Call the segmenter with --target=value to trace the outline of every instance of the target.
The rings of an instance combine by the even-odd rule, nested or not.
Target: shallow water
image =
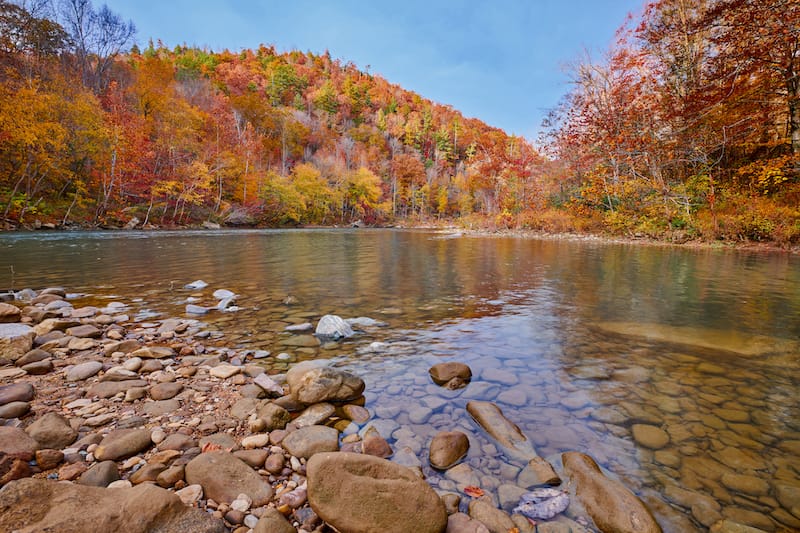
[[[563,450],[584,450],[649,504],[665,531],[701,531],[721,517],[770,531],[793,530],[800,528],[800,276],[800,259],[788,255],[717,250],[695,250],[568,241],[474,237],[444,238],[434,233],[384,230],[316,230],[302,231],[43,233],[0,235],[0,289],[59,285],[99,300],[118,299],[130,304],[140,321],[183,315],[187,297],[194,294],[201,304],[213,305],[212,290],[223,287],[239,294],[240,311],[202,316],[227,347],[288,353],[291,361],[324,356],[364,377],[372,420],[398,451],[410,448],[421,462],[430,482],[445,491],[476,483],[509,507],[522,465],[495,447],[465,412],[469,399],[493,400],[528,435],[540,455],[556,461]],[[283,332],[285,325],[316,319],[327,312],[347,317],[367,316],[387,323],[332,347],[318,347],[312,338]],[[472,443],[467,462],[473,471],[450,477],[426,467],[427,444],[438,429],[467,431]],[[467,389],[452,392],[434,385],[426,373],[431,364],[448,360],[468,362],[475,376]],[[634,425],[660,426],[670,441],[654,451],[633,440]],[[194,292],[181,288],[195,279],[204,279],[210,287]],[[265,363],[275,372],[284,371],[287,363],[272,357]],[[288,295],[297,300],[292,306],[282,303]]]

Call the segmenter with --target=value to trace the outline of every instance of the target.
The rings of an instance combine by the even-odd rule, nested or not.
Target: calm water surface
[[[239,311],[201,317],[216,334],[208,341],[239,350],[260,349],[289,354],[289,361],[325,357],[365,378],[367,404],[380,431],[402,455],[417,455],[430,482],[442,490],[455,490],[477,483],[507,508],[516,502],[521,464],[506,456],[477,428],[464,409],[470,399],[492,400],[530,437],[539,454],[557,463],[559,452],[583,450],[648,503],[665,531],[702,531],[722,517],[768,531],[800,530],[800,258],[779,254],[684,249],[511,238],[445,237],[436,233],[382,230],[318,230],[302,231],[43,233],[0,235],[0,289],[59,285],[97,300],[120,300],[131,304],[136,320],[146,322],[183,314],[189,292],[182,286],[202,278],[210,287],[195,293],[201,304],[213,305],[212,290],[223,287],[239,294]],[[315,320],[327,312],[349,317],[367,316],[386,323],[333,347],[317,347],[311,338],[284,332],[285,325]],[[450,476],[427,468],[427,445],[438,430],[467,431],[472,443],[467,462],[473,471]],[[452,360],[467,362],[473,370],[472,384],[459,392],[433,386],[426,372],[433,363]],[[637,424],[661,427],[670,440],[648,448],[632,436]],[[274,373],[286,370],[286,363],[271,357],[266,364]],[[282,301],[289,295],[297,302],[287,307]]]

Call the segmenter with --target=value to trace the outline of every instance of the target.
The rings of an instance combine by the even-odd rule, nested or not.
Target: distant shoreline
[[[784,253],[794,255],[800,254],[800,245],[782,246],[769,242],[706,241],[701,239],[694,239],[678,242],[657,239],[649,237],[630,237],[591,233],[577,233],[569,232],[555,233],[526,229],[469,229],[450,224],[412,224],[403,223],[395,225],[361,226],[349,225],[308,225],[289,227],[243,226],[224,226],[216,225],[208,226],[201,224],[182,226],[154,226],[132,228],[118,227],[97,227],[77,225],[68,227],[51,227],[47,225],[9,229],[0,228],[0,234],[11,233],[34,233],[46,231],[77,233],[93,231],[109,232],[132,231],[154,232],[169,231],[261,230],[270,229],[297,230],[320,229],[380,229],[425,230],[440,232],[453,238],[457,236],[506,237],[555,241],[573,241],[683,248],[688,249],[733,250],[763,253]]]

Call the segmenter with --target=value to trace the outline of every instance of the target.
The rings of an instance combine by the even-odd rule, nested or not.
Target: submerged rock
[[[197,280],[195,281],[190,283],[184,286],[185,289],[194,290],[200,290],[205,288],[209,285],[208,284],[202,280]]]
[[[580,452],[564,452],[562,456],[564,472],[575,485],[575,495],[600,530],[624,533],[661,533],[661,528],[645,504],[618,481],[606,477],[592,458]]]
[[[679,327],[662,324],[631,322],[600,322],[593,325],[606,332],[643,338],[651,341],[675,343],[731,352],[747,356],[757,356],[769,353],[784,352],[797,352],[800,348],[800,342],[795,340],[771,337],[760,335],[750,335],[734,330],[719,330],[689,327]]]
[[[469,439],[465,434],[459,431],[452,431],[450,432],[441,432],[436,435],[431,443],[429,455],[430,463],[433,468],[442,470],[450,468],[461,460],[467,453],[469,449]]]
[[[525,461],[529,461],[538,455],[529,440],[521,431],[518,426],[505,417],[499,407],[490,402],[473,400],[467,403],[467,410],[477,423],[499,444],[510,457]]]

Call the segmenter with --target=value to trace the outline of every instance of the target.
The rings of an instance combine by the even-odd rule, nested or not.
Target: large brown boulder
[[[447,514],[443,503],[433,489],[410,469],[374,456],[341,452],[317,453],[307,462],[308,500],[313,510],[324,520],[339,531],[366,533],[442,533],[447,525]]]
[[[273,491],[269,483],[244,462],[228,452],[218,451],[200,454],[188,463],[185,470],[185,479],[188,484],[197,484],[202,486],[205,497],[210,498],[220,503],[229,503],[235,500],[239,494],[247,494],[251,499],[254,507],[266,505],[272,497]]]
[[[83,533],[87,531],[124,531],[128,533],[166,533],[176,531],[190,531],[198,533],[222,533],[227,531],[223,522],[198,509],[185,506],[177,496],[166,490],[146,483],[129,489],[110,489],[29,478],[9,483],[0,492],[0,531],[14,531],[18,533],[30,533],[46,531],[57,531],[61,533]]]
[[[661,533],[661,528],[645,504],[618,481],[606,477],[593,459],[587,455],[579,452],[566,452],[561,455],[565,474],[575,486],[575,495],[600,530],[619,533]]]
[[[360,397],[365,387],[364,381],[351,373],[326,366],[321,366],[318,361],[307,361],[298,364],[288,371],[286,378],[293,398],[304,404],[311,404],[323,402],[344,402]]]

